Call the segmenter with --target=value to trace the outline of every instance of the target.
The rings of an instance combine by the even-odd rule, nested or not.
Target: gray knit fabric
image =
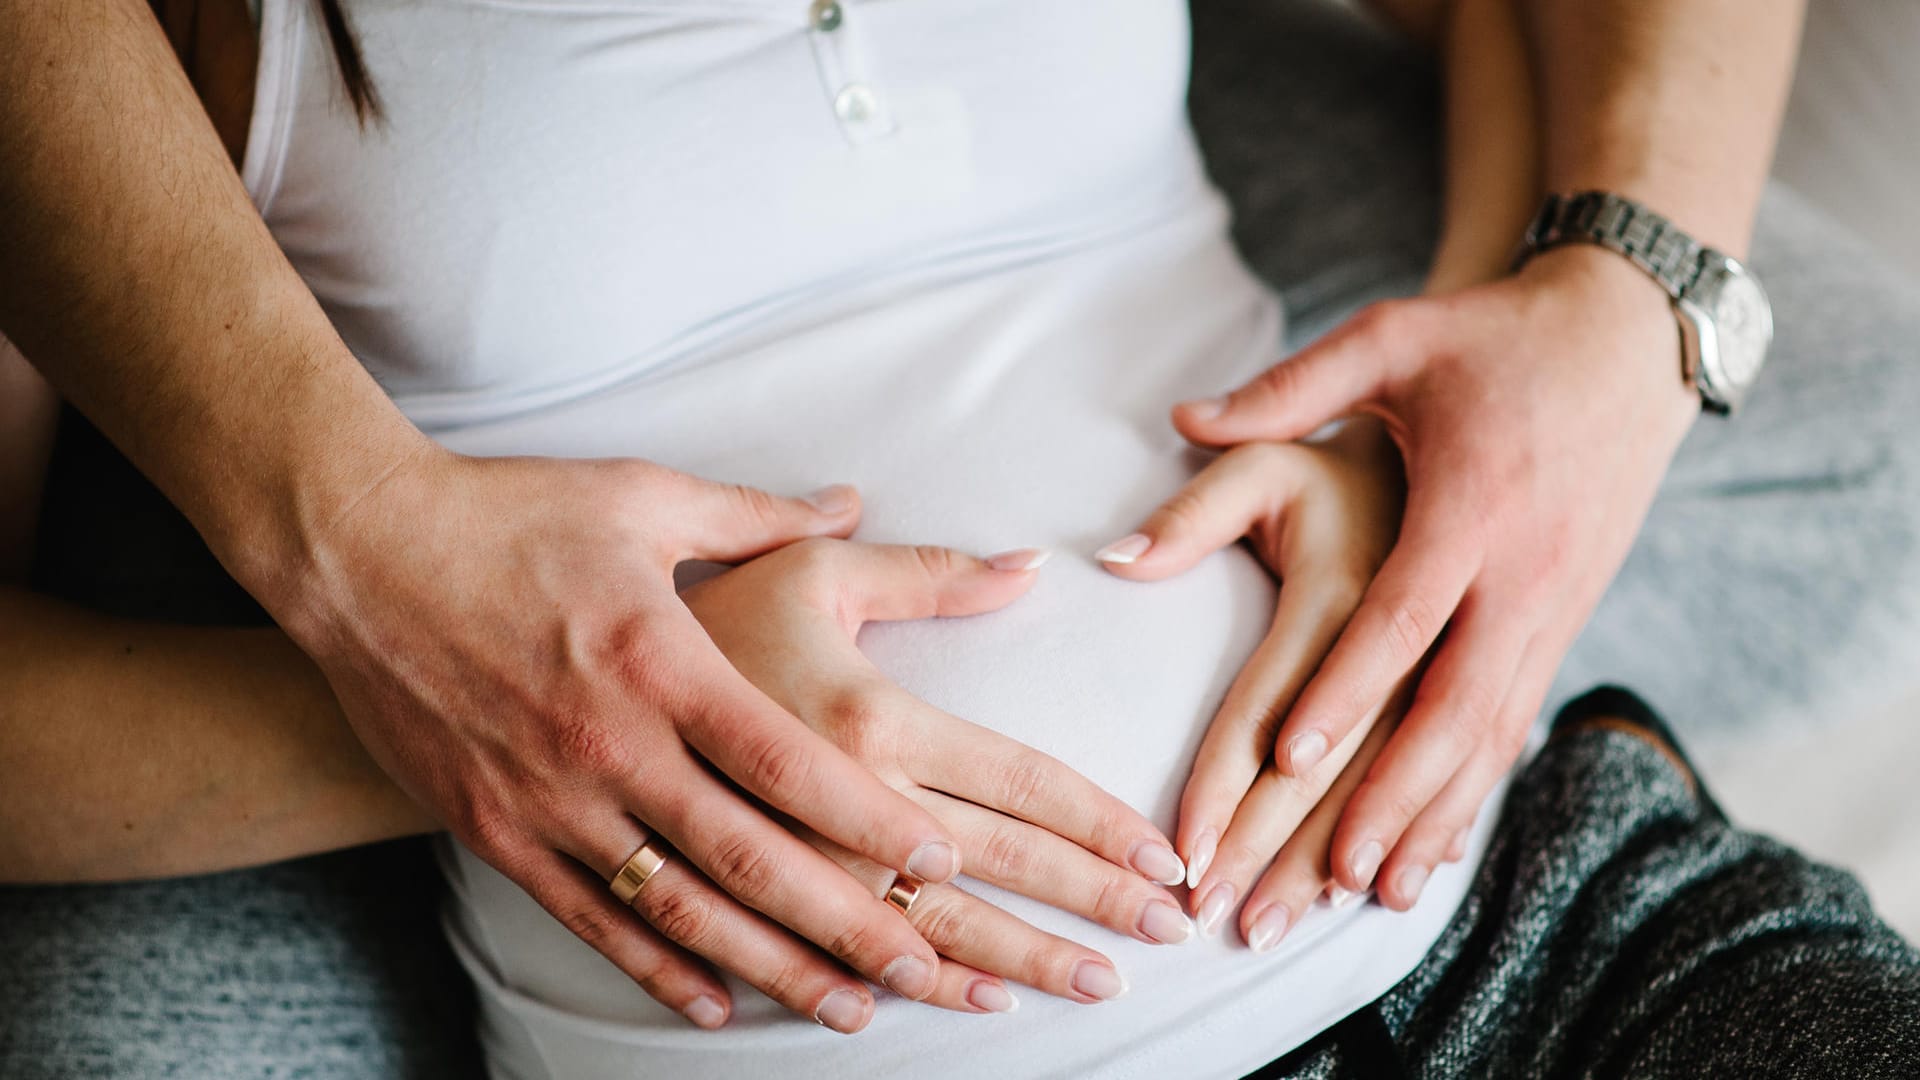
[[[1261,1080],[1406,1077],[1544,1078],[1574,1077],[1910,1078],[1920,1075],[1920,954],[1876,918],[1860,886],[1842,871],[1813,863],[1772,840],[1733,828],[1674,761],[1632,733],[1588,726],[1554,739],[1515,781],[1489,854],[1462,909],[1422,965],[1374,1006],[1371,1026],[1350,1021],[1257,1075]]]
[[[1723,825],[1629,736],[1587,735],[1549,750],[1515,790],[1479,890],[1434,954],[1376,1015],[1396,1060],[1422,1075],[1757,1075],[1866,1075],[1912,1035],[1884,1013],[1920,1010],[1910,995],[1913,955],[1870,918],[1852,881]],[[1770,194],[1753,260],[1773,293],[1781,331],[1776,357],[1749,409],[1730,424],[1703,422],[1688,443],[1631,559],[1570,659],[1555,700],[1596,680],[1628,681],[1668,708],[1682,733],[1726,733],[1783,721],[1818,724],[1914,654],[1920,590],[1920,446],[1908,418],[1920,400],[1920,296],[1783,191]],[[438,884],[418,844],[402,844],[185,881],[94,888],[0,889],[0,1077],[460,1077],[478,1074],[467,987],[433,923]],[[1371,299],[1414,290],[1435,232],[1435,88],[1427,60],[1316,0],[1206,0],[1196,4],[1194,116],[1211,168],[1237,208],[1236,236],[1252,265],[1286,296],[1296,345]],[[42,587],[105,610],[211,622],[257,617],[179,518],[79,419],[69,416],[57,455],[37,573]],[[1301,1075],[1375,1075],[1336,1053]]]

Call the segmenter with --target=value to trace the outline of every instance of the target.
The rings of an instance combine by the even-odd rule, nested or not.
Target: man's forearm
[[[427,445],[349,353],[264,226],[152,15],[140,0],[69,4],[0,0],[0,243],[0,330],[187,513],[231,570],[271,606],[327,523],[392,468]]]
[[[1798,0],[1523,0],[1530,45],[1540,90],[1545,143],[1544,180],[1549,191],[1610,190],[1643,202],[1670,218],[1700,241],[1741,257],[1746,252],[1786,98],[1804,5]]]

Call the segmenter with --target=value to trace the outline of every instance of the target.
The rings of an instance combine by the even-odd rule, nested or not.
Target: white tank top
[[[945,544],[981,552],[1038,544],[1060,551],[1029,596],[990,616],[870,627],[860,644],[886,673],[929,702],[1055,754],[1168,829],[1205,723],[1273,613],[1272,579],[1238,546],[1168,583],[1128,584],[1101,572],[1086,554],[1134,526],[1199,463],[1167,425],[1170,403],[1230,386],[1273,360],[1281,343],[1278,303],[1237,260],[1184,119],[1187,17],[1182,0],[844,0],[822,19],[806,0],[359,0],[349,6],[387,119],[363,131],[354,123],[308,0],[266,0],[257,99],[243,176],[272,230],[357,355],[422,429],[464,453],[642,456],[705,476],[797,492],[838,480],[860,484],[868,507],[858,538]],[[1181,946],[1149,946],[973,881],[966,885],[1038,926],[1103,950],[1132,982],[1129,997],[1088,1007],[1025,991],[1015,1015],[963,1016],[885,997],[868,1032],[845,1038],[791,1016],[737,982],[734,1020],[723,1033],[701,1032],[649,998],[474,856],[448,844],[448,933],[479,988],[483,1042],[496,1077],[1236,1077],[1285,1052],[1391,987],[1420,961],[1462,898],[1492,816],[1484,813],[1468,861],[1439,871],[1410,915],[1368,905],[1310,911],[1275,953],[1255,957],[1233,932]]]

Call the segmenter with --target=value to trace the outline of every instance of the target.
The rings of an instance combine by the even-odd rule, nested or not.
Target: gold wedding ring
[[[655,840],[649,839],[628,858],[610,882],[609,887],[619,901],[624,905],[631,905],[645,884],[659,871],[666,861],[665,856],[655,845]]]
[[[885,901],[897,908],[903,915],[907,915],[920,895],[923,887],[923,882],[898,874],[886,894]]]

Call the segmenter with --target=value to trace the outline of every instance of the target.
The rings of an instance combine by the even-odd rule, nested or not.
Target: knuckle
[[[781,876],[779,860],[756,836],[737,834],[727,838],[709,854],[708,863],[713,880],[730,894],[749,906],[759,908],[779,883]]]
[[[925,577],[931,581],[939,581],[954,575],[960,568],[956,553],[949,548],[933,545],[913,545],[910,550]]]
[[[692,888],[683,887],[656,891],[652,896],[643,896],[646,918],[663,936],[695,952],[704,952],[713,941],[717,914],[711,898],[702,896]]]
[[[1131,932],[1140,903],[1132,885],[1117,874],[1104,874],[1093,890],[1090,911],[1095,921]]]
[[[1053,780],[1050,760],[1033,751],[1026,751],[1014,758],[1002,771],[998,778],[1003,806],[1015,813],[1023,815],[1040,805]]]
[[[943,953],[950,952],[964,944],[968,936],[964,909],[960,904],[945,902],[929,904],[923,902],[916,906],[911,920],[914,927],[927,943]]]
[[[727,487],[727,499],[742,519],[762,527],[772,528],[780,525],[784,517],[782,501],[760,488],[730,483]]]
[[[1207,517],[1206,499],[1200,490],[1190,485],[1179,491],[1164,503],[1155,516],[1155,530],[1163,539],[1192,535],[1199,532]]]
[[[822,944],[831,954],[858,968],[859,959],[875,951],[876,936],[868,923],[862,920],[854,920],[830,934]]]
[[[554,743],[569,767],[598,775],[623,774],[631,771],[633,761],[623,737],[597,715],[585,714],[566,717],[558,723]]]
[[[980,851],[980,872],[1000,881],[1024,881],[1033,870],[1034,858],[1019,830],[1011,827],[995,827],[985,838]]]
[[[507,870],[503,864],[514,862],[513,853],[518,849],[521,833],[512,815],[495,809],[474,808],[463,811],[449,825],[464,844],[492,865]]]
[[[812,761],[805,748],[792,740],[766,734],[744,748],[742,755],[744,773],[755,792],[778,809],[792,806],[811,785]]]
[[[585,906],[572,906],[557,914],[557,918],[570,933],[598,951],[606,953],[612,949],[623,929],[620,913],[602,906],[589,905]]]
[[[1422,656],[1437,637],[1441,627],[1441,615],[1430,602],[1418,594],[1408,594],[1389,608],[1387,619],[1388,639],[1396,660],[1410,664]]]

